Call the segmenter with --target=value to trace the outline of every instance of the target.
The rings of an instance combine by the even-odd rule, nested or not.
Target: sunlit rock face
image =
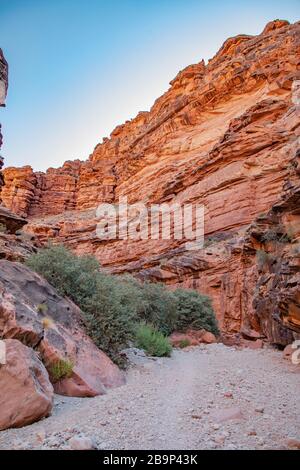
[[[241,35],[228,39],[207,65],[203,61],[187,67],[176,76],[167,92],[157,99],[149,112],[141,112],[135,118],[116,128],[111,135],[96,146],[88,161],[68,161],[59,169],[50,169],[45,173],[35,172],[29,167],[4,169],[5,185],[2,191],[2,199],[7,207],[29,220],[26,230],[33,232],[42,242],[49,239],[66,244],[78,253],[90,253],[95,255],[105,267],[116,273],[130,272],[144,279],[164,282],[172,288],[181,286],[194,288],[211,296],[222,330],[228,334],[243,333],[248,336],[260,332],[271,342],[286,344],[297,332],[298,298],[288,281],[298,271],[290,255],[287,279],[280,286],[281,298],[289,288],[288,313],[283,308],[277,312],[277,319],[269,320],[274,312],[263,313],[263,300],[257,294],[257,287],[262,292],[260,283],[264,281],[258,266],[256,254],[259,244],[249,241],[249,228],[256,225],[261,215],[266,214],[288,197],[287,191],[300,185],[296,156],[299,145],[299,88],[300,22],[290,25],[287,21],[275,21],[268,24],[259,36]],[[103,243],[96,236],[95,209],[100,202],[118,202],[119,196],[127,196],[129,202],[160,203],[197,203],[205,205],[205,233],[207,243],[202,250],[187,252],[182,240],[113,240]],[[287,207],[285,212],[292,225],[298,223],[296,209]],[[297,229],[293,226],[294,237],[286,248],[297,242]],[[268,296],[272,297],[275,287],[268,286]],[[281,323],[282,329],[275,328],[272,320]],[[285,221],[279,218],[277,223],[289,228]]]

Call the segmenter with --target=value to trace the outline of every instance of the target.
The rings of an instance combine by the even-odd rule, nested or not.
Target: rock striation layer
[[[50,169],[45,173],[35,172],[29,167],[4,169],[5,184],[1,196],[6,206],[28,220],[27,231],[35,234],[42,242],[49,239],[66,244],[78,253],[93,253],[105,267],[116,273],[130,272],[142,278],[165,282],[172,288],[176,286],[191,287],[211,295],[223,332],[256,338],[261,334],[272,342],[284,345],[300,332],[298,320],[299,308],[299,267],[291,254],[298,244],[297,188],[300,184],[297,157],[299,142],[299,92],[300,22],[290,25],[286,20],[268,23],[259,36],[241,35],[228,39],[207,65],[203,61],[187,67],[176,76],[167,92],[156,101],[149,112],[141,112],[133,119],[118,127],[97,146],[88,160],[67,162],[59,169]],[[129,203],[196,203],[205,205],[205,228],[206,242],[203,250],[185,251],[184,240],[117,240],[101,241],[96,235],[96,206],[102,202],[117,203],[120,196],[127,196]],[[257,252],[271,249],[280,259],[268,274],[260,271]],[[281,233],[282,241],[270,247],[254,237],[258,226],[262,230]],[[261,214],[267,214],[268,224],[261,226]]]

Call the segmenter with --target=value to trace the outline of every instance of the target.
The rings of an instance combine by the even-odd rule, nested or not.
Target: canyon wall
[[[2,50],[0,48],[0,107],[5,106],[5,101],[7,92],[8,84],[8,65],[4,57]],[[0,189],[4,183],[2,175],[0,171]],[[0,148],[1,150],[2,143],[1,122],[0,125]],[[0,155],[0,170],[2,170],[1,169],[3,165],[3,159]],[[0,201],[1,203],[1,198]]]
[[[87,161],[68,161],[59,169],[49,169],[46,173],[34,172],[30,166],[4,169],[5,184],[1,193],[4,205],[29,221],[26,230],[36,235],[42,242],[49,239],[66,244],[78,253],[93,253],[106,269],[116,273],[130,272],[142,278],[165,282],[172,288],[181,286],[194,288],[211,296],[223,332],[231,334],[240,333],[254,338],[260,335],[277,344],[287,344],[300,332],[299,263],[299,163],[298,158],[299,138],[300,22],[290,25],[287,21],[273,21],[257,36],[241,35],[228,39],[207,65],[203,61],[187,67],[176,76],[167,92],[156,101],[149,112],[141,112],[133,119],[118,127],[96,147]],[[96,206],[102,202],[117,203],[120,196],[127,196],[130,203],[200,203],[205,205],[205,244],[202,250],[186,251],[185,240],[100,240],[96,235]]]

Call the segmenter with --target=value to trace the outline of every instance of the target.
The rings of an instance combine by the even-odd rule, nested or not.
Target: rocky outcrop
[[[8,84],[8,65],[4,57],[2,50],[0,48],[0,106],[5,106],[5,100],[7,92]],[[3,159],[0,155],[0,190],[3,185],[4,181],[1,173],[1,169],[3,165]],[[1,123],[0,124],[0,150],[2,145]],[[0,204],[1,202],[1,197],[0,199]]]
[[[270,342],[285,345],[290,343],[293,339],[300,338],[300,178],[296,178],[294,186],[289,179],[286,192],[281,200],[272,209],[268,214],[251,227],[249,233],[251,240],[248,246],[250,250],[259,244],[260,249],[256,252],[258,268],[258,273],[256,287],[254,294],[254,308],[262,331]],[[299,175],[300,163],[300,153],[298,152],[292,167],[295,173]]]
[[[223,332],[233,334],[243,333],[248,338],[261,334],[280,345],[291,339],[290,327],[295,324],[295,314],[279,315],[282,331],[279,335],[273,328],[273,322],[262,321],[261,300],[253,298],[262,279],[257,262],[256,247],[249,246],[249,234],[262,213],[267,213],[280,202],[290,184],[291,176],[296,181],[299,175],[291,173],[299,142],[298,86],[299,82],[300,23],[290,24],[285,21],[275,21],[268,24],[259,36],[240,35],[227,40],[215,56],[206,64],[202,61],[186,68],[175,77],[168,91],[156,101],[150,111],[139,113],[136,118],[116,128],[108,139],[103,139],[86,162],[68,162],[59,169],[51,169],[45,173],[34,173],[30,167],[5,169],[5,186],[1,194],[7,207],[28,218],[29,223],[26,230],[36,235],[42,242],[50,238],[57,242],[66,244],[77,252],[94,254],[106,268],[116,273],[130,272],[144,279],[164,281],[172,288],[181,286],[194,288],[211,296]],[[118,202],[119,196],[127,196],[129,202],[160,203],[196,203],[206,205],[205,224],[206,244],[202,250],[186,251],[183,240],[111,240],[103,242],[97,237],[95,208],[99,202]],[[287,289],[288,280],[293,278],[294,266],[286,276],[284,291],[297,298],[297,287],[293,284]],[[289,312],[297,311],[295,300],[290,305]],[[272,316],[270,307],[268,318]]]
[[[8,233],[14,234],[24,226],[27,222],[26,220],[16,215],[6,208],[2,206],[0,206],[0,220],[1,228]]]
[[[0,260],[0,337],[7,339],[15,339],[37,351],[46,367],[56,391],[61,394],[72,396],[93,396],[105,393],[107,388],[118,386],[124,383],[124,378],[122,373],[103,352],[98,349],[84,332],[80,310],[70,300],[60,297],[57,293],[46,281],[23,265],[18,263]]]
[[[0,48],[0,106],[5,106],[5,101],[7,92],[8,84],[8,65],[4,57],[2,50]]]
[[[23,217],[30,215],[41,215],[41,206],[44,215],[59,213],[69,210],[74,209],[76,205],[76,189],[80,166],[80,161],[74,162],[66,162],[60,170],[49,169],[46,174],[39,172],[35,174],[30,166],[26,166],[20,169],[16,168],[9,168],[4,171],[5,182],[5,186],[2,191],[2,198],[6,206]]]
[[[35,352],[30,348],[25,346],[19,341],[12,339],[1,341],[1,350],[5,352],[5,359],[4,363],[0,363],[0,430],[13,427],[21,427],[32,423],[49,415],[52,409],[53,393],[53,388],[48,377],[47,371]]]
[[[19,229],[23,227],[27,222],[23,219],[17,215],[13,213],[6,208],[1,205],[1,189],[4,183],[3,175],[1,171],[3,164],[3,159],[0,155],[0,232],[6,231],[13,234]],[[5,102],[8,86],[8,65],[4,57],[2,50],[0,48],[0,106],[5,106]],[[2,145],[1,123],[0,126],[0,150]]]

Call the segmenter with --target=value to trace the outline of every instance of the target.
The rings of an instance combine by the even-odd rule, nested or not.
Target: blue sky
[[[1,152],[5,159],[6,166],[31,164],[35,170],[44,170],[50,166],[58,166],[68,159],[87,158],[97,143],[110,134],[115,126],[133,117],[140,111],[149,109],[157,97],[167,90],[169,81],[185,66],[213,56],[226,38],[240,33],[259,34],[268,21],[278,18],[294,22],[299,20],[300,0],[205,1],[194,0],[0,0],[0,44],[10,65],[9,90],[6,108],[0,108],[0,120],[3,126],[4,144]]]

